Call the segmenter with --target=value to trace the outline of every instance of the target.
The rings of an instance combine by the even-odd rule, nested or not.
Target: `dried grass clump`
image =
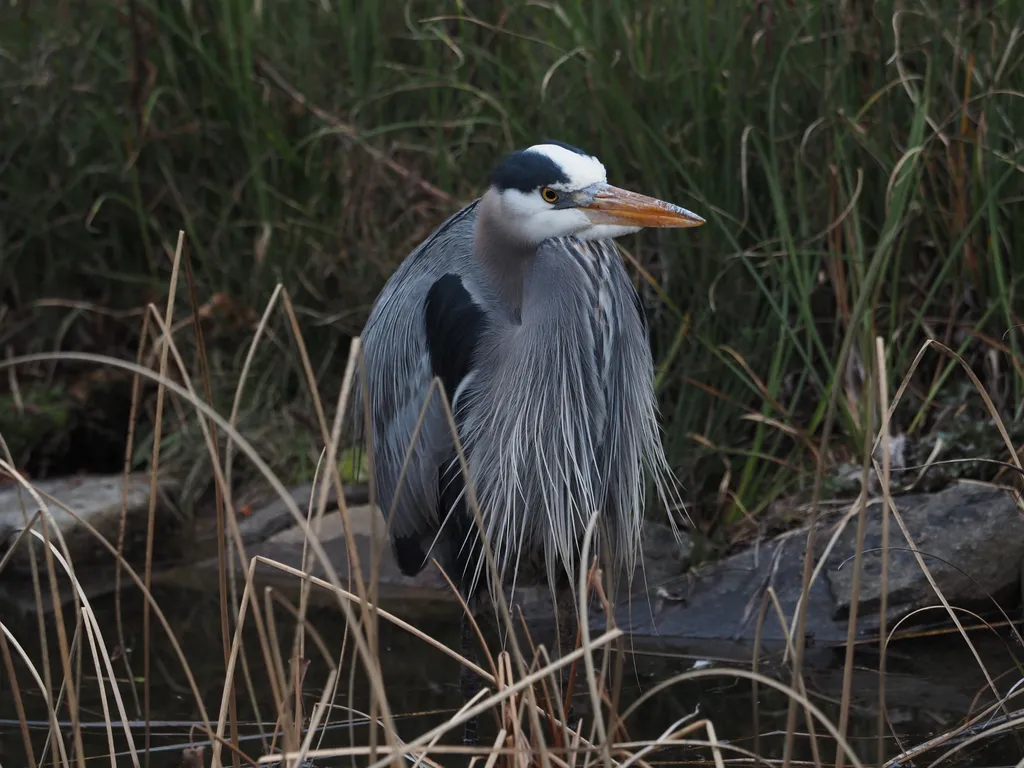
[[[138,574],[124,559],[120,543],[96,539],[117,562],[125,587],[145,599],[141,677],[132,671],[127,654],[110,651],[126,647],[121,626],[100,624],[48,509],[62,500],[43,497],[5,454],[0,470],[24,491],[25,526],[12,546],[33,548],[33,589],[41,618],[44,590],[51,590],[56,632],[0,618],[0,641],[6,685],[14,702],[28,765],[84,766],[89,760],[141,766],[150,762],[153,719],[151,649],[154,633],[162,633],[176,657],[180,684],[193,699],[196,718],[181,765],[302,765],[346,758],[368,765],[445,765],[469,755],[484,766],[646,765],[659,756],[676,754],[721,768],[728,762],[779,763],[779,756],[758,755],[762,735],[755,733],[752,751],[718,735],[731,732],[730,724],[686,711],[655,740],[630,740],[630,719],[642,704],[685,682],[712,679],[751,685],[756,709],[759,689],[771,689],[788,697],[789,711],[781,764],[792,764],[796,739],[808,739],[815,764],[895,766],[928,754],[939,765],[973,745],[1024,726],[1024,713],[1012,707],[1020,686],[1000,687],[987,670],[956,610],[931,580],[944,609],[986,677],[993,701],[943,734],[920,744],[890,748],[884,684],[887,641],[895,629],[882,626],[877,757],[871,762],[851,746],[848,731],[856,615],[851,616],[840,717],[834,723],[810,697],[803,678],[804,611],[784,617],[769,587],[763,600],[761,622],[769,609],[790,629],[785,658],[792,674],[789,685],[750,667],[694,668],[658,682],[624,709],[620,691],[627,658],[596,568],[580,575],[582,600],[592,593],[603,606],[609,624],[596,638],[584,622],[577,649],[552,662],[544,645],[534,645],[527,629],[528,652],[515,643],[480,667],[401,618],[376,606],[376,584],[365,579],[354,539],[347,534],[352,573],[337,574],[315,534],[327,509],[327,489],[334,484],[339,513],[347,520],[344,490],[338,467],[347,400],[359,368],[359,344],[353,344],[332,423],[328,423],[289,294],[279,285],[253,337],[237,387],[237,398],[245,391],[247,369],[275,309],[283,309],[316,406],[323,449],[316,477],[317,491],[306,510],[300,510],[251,442],[238,432],[235,408],[227,418],[212,409],[192,381],[210,393],[202,336],[198,337],[198,371],[189,370],[168,329],[174,326],[174,301],[168,301],[163,315],[151,304],[143,322],[156,328],[157,368],[99,355],[59,352],[12,358],[0,363],[6,369],[44,360],[119,368],[135,377],[137,394],[143,382],[157,385],[155,429],[160,430],[160,408],[190,409],[207,445],[218,492],[218,529],[222,543],[218,585],[225,674],[219,702],[205,701],[193,670],[194,652],[178,642],[174,628],[152,595],[152,525],[144,571]],[[410,735],[397,722],[377,652],[382,620],[414,636],[419,642],[475,670],[487,683],[474,699],[432,728]],[[303,569],[246,553],[237,525],[230,481],[236,453],[245,457],[273,487],[306,537]],[[888,428],[893,413],[927,351],[937,348],[963,366],[998,424],[1016,472],[1021,463],[980,380],[953,351],[933,341],[924,346],[890,404],[885,383],[885,345],[879,338],[871,380],[878,382],[873,445],[882,447],[874,466],[893,520],[910,540],[889,492]],[[341,649],[329,647],[308,617],[311,590],[327,590],[346,626]],[[448,743],[470,716],[494,715],[498,733],[492,742],[472,748]],[[98,691],[106,746],[85,745],[81,693],[90,686]],[[301,583],[297,605],[273,590],[258,590],[255,570],[259,564],[285,572]],[[572,664],[572,680],[589,704],[589,714],[575,723],[564,722],[568,702],[558,697],[560,670]],[[347,677],[350,695],[357,677],[364,679],[371,695],[368,711],[360,712],[336,701]],[[173,298],[183,266],[193,306],[198,306],[182,233],[178,236],[170,285]],[[238,717],[239,695],[258,716],[261,751],[253,753]],[[329,726],[348,723],[354,742],[344,747],[321,746]],[[48,726],[42,739],[30,730],[31,712],[45,710]],[[867,498],[866,488],[846,518],[862,526]],[[58,600],[58,582],[67,579],[75,588],[75,598],[67,605]],[[258,700],[254,679],[267,678],[273,701]],[[514,636],[517,619],[502,605],[503,628]],[[328,671],[314,682],[306,677],[314,658]],[[819,573],[807,559],[803,594]],[[160,466],[160,439],[152,443],[154,478]],[[246,626],[254,627],[258,646],[246,648]],[[304,691],[321,691],[307,712]],[[237,582],[235,563],[246,564],[244,582]],[[365,738],[355,739],[355,722],[365,722]],[[930,580],[927,563],[915,547],[918,564]],[[314,563],[324,570],[324,579],[310,575]],[[281,629],[282,619],[294,628],[290,638]]]

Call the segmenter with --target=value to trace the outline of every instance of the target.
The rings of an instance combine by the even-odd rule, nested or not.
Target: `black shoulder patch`
[[[497,166],[491,174],[491,184],[501,191],[512,189],[524,192],[529,192],[544,186],[569,183],[570,179],[559,165],[543,154],[526,150],[521,150],[507,155]]]
[[[459,385],[472,369],[476,348],[484,327],[485,314],[482,308],[476,304],[464,286],[460,277],[453,273],[447,273],[437,280],[429,289],[424,307],[424,314],[427,348],[430,357],[433,375],[441,379],[450,403]]]
[[[450,404],[460,384],[473,369],[476,350],[486,322],[486,313],[472,298],[458,275],[449,272],[437,280],[428,292],[424,308],[427,347],[434,375],[442,380]],[[453,455],[438,467],[438,515],[442,522],[441,535],[444,566],[467,598],[475,559],[479,555],[479,538],[465,504],[465,488],[457,455]],[[418,556],[422,562],[422,551],[408,546],[407,556],[411,564]]]

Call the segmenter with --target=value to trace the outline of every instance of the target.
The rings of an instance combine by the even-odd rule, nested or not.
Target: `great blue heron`
[[[381,291],[362,334],[374,479],[379,505],[389,520],[389,537],[401,571],[414,576],[434,557],[457,584],[471,606],[480,607],[481,596],[509,586],[546,583],[561,596],[571,595],[584,531],[593,513],[599,515],[599,545],[608,560],[632,571],[639,548],[647,476],[664,501],[673,494],[672,477],[661,447],[653,385],[653,367],[643,306],[611,239],[647,227],[696,227],[705,220],[683,208],[609,185],[600,160],[568,144],[549,142],[511,153],[495,167],[486,193],[446,220],[406,258]],[[490,579],[448,421],[438,396],[431,397],[417,440],[412,439],[435,377],[441,380],[451,407],[500,583]],[[575,610],[561,622],[575,638]],[[469,641],[464,620],[463,646]]]

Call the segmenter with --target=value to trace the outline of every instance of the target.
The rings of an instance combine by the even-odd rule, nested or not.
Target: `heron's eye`
[[[544,201],[550,204],[556,203],[559,199],[559,194],[549,187],[545,187],[540,190],[540,193]]]

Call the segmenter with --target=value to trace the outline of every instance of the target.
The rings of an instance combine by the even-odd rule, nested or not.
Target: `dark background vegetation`
[[[926,339],[936,339],[965,355],[1009,425],[1022,419],[1021,317],[1024,83],[1021,5],[1011,2],[839,0],[460,2],[197,0],[33,1],[0,8],[0,354],[77,349],[136,359],[146,302],[165,305],[176,233],[185,230],[208,353],[214,406],[228,412],[249,342],[273,289],[282,282],[293,300],[325,403],[335,402],[351,336],[358,334],[377,292],[406,253],[443,219],[480,192],[498,155],[549,136],[580,145],[602,158],[614,183],[683,204],[709,219],[699,231],[642,233],[621,241],[649,307],[667,449],[700,525],[733,542],[772,517],[775,501],[807,494],[819,460],[829,469],[864,459],[866,437],[877,424],[875,338],[884,339],[888,391],[896,391]],[[124,459],[131,377],[90,366],[38,364],[0,383],[0,430],[33,477],[82,470],[120,471]],[[286,481],[309,479],[321,445],[311,400],[287,322],[277,311],[255,363],[241,408],[240,427]],[[901,400],[895,425],[913,444],[984,425],[993,448],[972,444],[974,453],[1006,457],[977,391],[954,360],[928,352]],[[186,477],[187,498],[199,499],[210,486],[209,460],[190,407],[167,407],[160,466]],[[178,291],[175,338],[201,389],[190,298],[183,282]],[[153,405],[146,399],[134,456],[141,467],[151,453]],[[827,452],[817,450],[830,395],[837,386],[838,412]]]

